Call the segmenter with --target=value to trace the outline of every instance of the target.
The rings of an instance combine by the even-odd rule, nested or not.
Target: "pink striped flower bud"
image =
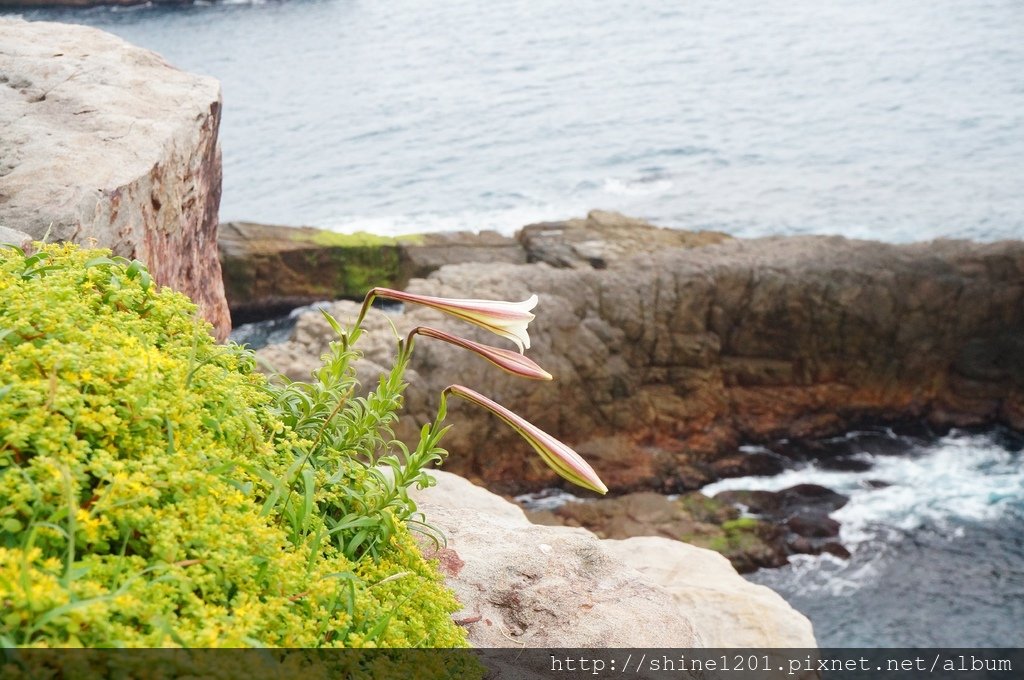
[[[460,385],[451,385],[443,392],[454,394],[479,405],[496,415],[528,441],[549,467],[566,480],[604,495],[608,490],[589,464],[576,452],[558,440],[509,410],[486,397],[470,389]]]
[[[414,329],[409,336],[418,335],[438,339],[474,352],[498,367],[512,374],[527,378],[541,380],[552,380],[553,376],[546,371],[533,361],[524,355],[513,351],[482,344],[459,337],[437,329],[422,326]]]

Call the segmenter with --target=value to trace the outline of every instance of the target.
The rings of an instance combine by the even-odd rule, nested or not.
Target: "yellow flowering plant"
[[[465,633],[450,620],[458,605],[435,568],[422,558],[404,522],[393,522],[387,539],[375,542],[375,556],[350,557],[330,542],[315,540],[328,529],[314,509],[332,499],[372,485],[365,466],[339,464],[329,480],[325,468],[299,475],[298,496],[290,505],[269,502],[312,444],[315,428],[290,426],[280,415],[278,391],[256,370],[251,353],[237,346],[217,346],[185,296],[155,287],[142,265],[68,245],[45,245],[30,257],[13,248],[0,248],[0,647],[322,646],[465,646]],[[287,508],[309,504],[297,531]]]
[[[433,298],[379,288],[371,290],[355,323],[346,329],[327,315],[338,336],[309,382],[269,381],[256,371],[252,352],[235,344],[217,345],[185,296],[156,287],[142,263],[68,245],[41,245],[31,256],[14,247],[0,248],[0,646],[116,646],[445,647],[466,645],[465,632],[450,620],[458,605],[434,566],[422,559],[409,530],[429,531],[407,491],[433,484],[427,470],[443,462],[447,394],[454,394],[486,408],[517,430],[560,476],[601,494],[608,491],[594,471],[573,450],[484,396],[459,385],[445,390],[436,419],[424,425],[417,446],[409,448],[392,434],[406,386],[404,379],[417,336],[448,342],[475,353],[504,370],[526,378],[550,381],[551,375],[520,352],[530,345],[526,330],[536,298],[519,303]],[[354,372],[363,317],[376,296],[439,309],[515,342],[520,353],[467,340],[422,326],[398,341],[398,359],[371,392],[361,394]]]

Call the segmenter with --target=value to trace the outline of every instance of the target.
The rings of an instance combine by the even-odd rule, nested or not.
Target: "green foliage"
[[[253,355],[238,346],[217,346],[189,300],[167,289],[158,291],[142,264],[71,246],[44,246],[32,257],[10,248],[0,249],[0,646],[463,646],[466,638],[449,618],[458,606],[433,566],[422,560],[407,527],[419,521],[405,491],[410,484],[430,484],[423,468],[442,459],[440,418],[425,429],[419,448],[410,454],[391,437],[407,354],[370,396],[356,398],[352,364],[357,329],[337,342],[313,383],[274,386],[254,370]]]

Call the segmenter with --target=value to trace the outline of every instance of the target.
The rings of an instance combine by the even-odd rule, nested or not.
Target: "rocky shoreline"
[[[22,243],[30,236],[96,244],[148,262],[157,282],[188,293],[222,339],[234,321],[261,318],[319,299],[359,298],[374,284],[451,297],[518,299],[540,294],[531,355],[560,379],[541,388],[508,378],[446,345],[420,342],[407,377],[411,382],[398,436],[408,439],[434,414],[440,389],[454,382],[471,384],[573,446],[597,468],[615,496],[530,515],[548,527],[529,524],[518,509],[456,477],[441,473],[442,493],[420,495],[423,510],[454,540],[439,557],[468,611],[462,620],[481,645],[565,643],[549,613],[570,606],[569,627],[582,630],[579,645],[814,645],[808,621],[767,590],[750,591],[722,558],[679,541],[713,547],[743,571],[781,564],[794,553],[843,555],[838,525],[827,516],[845,500],[822,487],[803,485],[778,492],[728,491],[709,499],[691,492],[721,477],[778,472],[780,453],[740,447],[761,442],[795,457],[814,450],[816,440],[868,423],[922,423],[934,429],[998,424],[1024,431],[1024,242],[941,241],[903,245],[814,236],[734,239],[725,234],[659,228],[618,214],[595,211],[583,219],[527,225],[513,239],[496,234],[438,234],[395,239],[240,223],[218,227],[220,90],[215,81],[179,72],[154,54],[93,29],[0,18],[0,123],[9,129],[0,145],[0,240]],[[447,470],[508,495],[560,483],[518,438],[479,411],[451,410]],[[395,356],[394,331],[426,324],[474,336],[429,309],[372,311],[366,320],[359,376],[368,387]],[[335,335],[318,312],[301,315],[289,341],[259,350],[267,370],[306,379]],[[564,585],[540,576],[566,563],[574,577],[598,568],[618,585],[611,595],[554,606]],[[641,641],[618,606],[623,599],[662,604],[635,613],[641,620],[680,622],[678,627]],[[344,324],[355,315],[357,304],[342,299],[328,308]],[[467,507],[479,513],[466,523]]]
[[[943,241],[902,246],[834,237],[778,237],[746,240],[714,235],[709,244],[668,246],[658,240],[668,231],[609,213],[592,213],[588,219],[525,228],[519,243],[540,232],[547,239],[544,249],[526,249],[527,265],[495,262],[444,265],[425,279],[412,279],[407,287],[414,292],[444,296],[523,299],[533,292],[540,295],[531,356],[560,378],[547,389],[525,386],[476,362],[459,361],[450,346],[421,343],[411,365],[420,377],[408,389],[409,432],[433,412],[439,391],[450,382],[470,383],[569,443],[601,469],[607,484],[618,493],[645,490],[676,493],[694,490],[727,474],[735,475],[771,461],[737,453],[740,444],[789,440],[797,442],[843,433],[866,423],[922,422],[935,429],[991,424],[1024,430],[1024,243]],[[450,435],[451,469],[509,495],[554,485],[558,481],[494,422],[469,410],[450,416],[459,423]],[[272,367],[291,377],[305,377],[334,335],[316,313],[300,317],[291,341],[259,351]],[[430,309],[389,315],[400,331],[422,324],[456,328]],[[390,323],[381,315],[379,340],[371,340],[366,353],[369,364],[384,365],[392,349]],[[352,315],[354,304],[341,302],[329,307],[340,320]]]
[[[1001,423],[1019,429],[1024,421],[1024,346],[1019,339],[1024,328],[1024,245],[1018,242],[987,244],[947,242],[901,246],[828,237],[769,238],[746,241],[715,233],[662,229],[622,215],[594,211],[585,219],[530,225],[516,235],[521,259],[507,238],[498,251],[464,251],[435,262],[427,279],[401,279],[413,291],[453,297],[517,298],[541,291],[532,354],[561,377],[550,389],[530,389],[474,363],[457,362],[444,345],[419,345],[407,404],[416,422],[424,422],[445,382],[473,382],[567,441],[598,466],[617,498],[591,500],[528,514],[535,523],[584,527],[602,537],[663,536],[711,548],[727,556],[741,573],[786,564],[792,554],[850,555],[839,539],[840,525],[829,517],[846,499],[813,484],[775,492],[725,492],[710,500],[693,490],[724,477],[777,474],[794,460],[827,456],[826,465],[856,465],[820,441],[864,425],[897,424],[904,430],[940,433],[952,427]],[[452,454],[446,467],[509,496],[559,484],[524,448],[475,413],[459,412],[449,440]],[[290,341],[259,350],[267,365],[297,380],[310,372],[334,335],[317,313],[301,315]],[[363,384],[371,384],[393,355],[392,322],[403,332],[423,322],[444,327],[447,321],[426,310],[371,314]],[[355,314],[355,302],[338,302],[328,307],[340,320]],[[459,262],[479,252],[482,261]],[[473,234],[453,237],[471,243]],[[749,443],[770,445],[749,451]]]

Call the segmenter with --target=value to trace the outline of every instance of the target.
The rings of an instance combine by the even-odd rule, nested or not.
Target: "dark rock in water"
[[[848,498],[825,487],[811,484],[801,484],[776,492],[757,490],[737,490],[720,492],[713,499],[725,503],[741,505],[760,519],[777,527],[780,533],[780,542],[789,553],[820,554],[828,544],[840,545],[832,541],[825,541],[839,536],[841,524],[828,515],[846,504]],[[839,554],[831,548],[832,554]]]
[[[871,480],[865,480],[861,483],[865,488],[877,489],[886,488],[892,484],[883,480],[869,479]]]
[[[838,457],[836,458],[828,458],[820,460],[817,463],[820,468],[828,470],[847,472],[860,472],[868,470],[872,468],[872,463],[855,457]]]
[[[786,527],[799,536],[807,538],[816,538],[835,537],[839,535],[840,523],[828,516],[801,514],[790,517],[786,522]]]
[[[864,461],[851,461],[851,456],[864,453],[883,456],[894,455],[904,455],[922,443],[923,437],[907,433],[907,431],[927,431],[927,425],[917,428],[901,428],[901,433],[887,427],[872,427],[855,430],[836,437],[788,440],[772,445],[772,450],[787,458],[802,461],[812,460],[829,469],[846,469],[850,470],[867,469],[854,467]]]
[[[1024,432],[1015,431],[1005,427],[997,427],[992,430],[991,433],[995,443],[1010,452],[1019,452],[1024,450]]]
[[[715,499],[723,502],[744,505],[752,513],[780,519],[787,519],[801,512],[814,512],[827,514],[844,506],[849,498],[823,486],[812,484],[800,484],[777,492],[760,490],[740,490],[724,491],[716,494]]]
[[[839,543],[835,542],[829,542],[821,546],[821,553],[830,554],[841,559],[848,559],[852,556],[849,550]]]
[[[825,487],[815,484],[799,484],[777,492],[780,499],[783,512],[789,515],[804,511],[830,513],[844,506],[849,501],[848,497]]]

